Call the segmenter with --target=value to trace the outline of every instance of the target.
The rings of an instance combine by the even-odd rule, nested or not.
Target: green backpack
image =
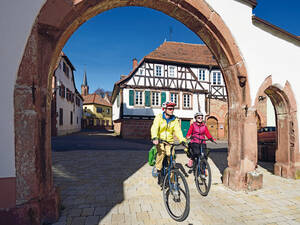
[[[155,144],[149,151],[148,156],[148,162],[150,166],[154,166],[156,161],[156,157],[157,151]]]

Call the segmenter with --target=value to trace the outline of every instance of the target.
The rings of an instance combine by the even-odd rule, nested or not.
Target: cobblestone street
[[[232,225],[251,224],[285,224],[300,224],[300,180],[284,179],[271,174],[272,165],[268,163],[260,164],[259,170],[263,171],[264,189],[252,192],[235,192],[223,186],[221,180],[221,174],[227,165],[227,154],[226,143],[221,142],[217,145],[208,144],[212,149],[209,159],[213,175],[212,186],[208,197],[202,197],[196,190],[192,174],[187,178],[191,195],[190,214],[185,221],[178,223],[171,219],[164,206],[162,192],[151,174],[152,167],[147,164],[148,151],[152,145],[150,141],[138,140],[123,140],[106,133],[88,132],[84,132],[62,137],[52,138],[53,154],[53,173],[55,185],[59,187],[62,201],[61,216],[55,225],[77,225],[140,224],[184,224],[188,225],[215,224],[228,224]],[[179,149],[176,161],[186,168],[187,157]]]

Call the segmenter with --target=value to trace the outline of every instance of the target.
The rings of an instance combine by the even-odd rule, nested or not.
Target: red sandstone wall
[[[122,138],[142,139],[146,139],[150,140],[151,138],[150,131],[153,120],[139,120],[129,119],[127,120],[122,120],[121,133]]]
[[[228,111],[228,105],[227,101],[223,101],[214,99],[211,99],[209,100],[210,104],[210,112],[209,116],[214,116],[218,121],[218,139],[227,139],[227,138],[224,133],[225,125],[225,117]]]

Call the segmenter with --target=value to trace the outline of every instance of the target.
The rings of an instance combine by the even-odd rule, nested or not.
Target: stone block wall
[[[132,119],[125,119],[120,123],[122,123],[121,128],[121,134],[122,138],[139,139],[145,139],[150,140],[151,138],[150,130],[153,122],[153,120]]]

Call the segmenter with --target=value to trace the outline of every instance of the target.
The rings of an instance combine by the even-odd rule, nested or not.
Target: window
[[[220,86],[221,82],[221,72],[213,72],[213,84],[219,84]]]
[[[63,98],[65,98],[65,87],[62,83],[59,89],[59,95]]]
[[[160,93],[158,92],[152,92],[152,106],[160,106],[160,100],[159,102],[160,98]]]
[[[201,80],[205,81],[205,70],[203,69],[199,69],[198,76],[199,80]]]
[[[174,66],[170,66],[169,69],[169,77],[175,77],[175,67]]]
[[[70,111],[70,123],[72,126],[73,122],[73,113],[74,112]]]
[[[179,108],[178,101],[178,94],[176,93],[170,93],[170,101],[175,103],[177,108],[178,106]]]
[[[191,108],[191,95],[187,94],[183,94],[183,108]]]
[[[141,91],[135,91],[135,105],[143,105],[143,92]]]
[[[106,120],[106,126],[109,126],[109,120]]]
[[[220,86],[221,82],[221,73],[219,71],[217,74],[217,82]]]
[[[59,111],[59,125],[63,125],[63,108],[60,108]]]
[[[162,76],[162,66],[160,65],[156,65],[155,68],[155,76]]]
[[[110,109],[107,109],[106,112],[108,115],[110,113]]]
[[[97,113],[102,113],[102,108],[101,107],[97,107],[96,109]]]
[[[144,75],[145,73],[145,72],[144,68],[139,68],[139,75]]]
[[[216,80],[217,74],[216,72],[213,72],[213,84],[216,84]]]
[[[69,69],[65,62],[63,62],[63,70],[67,77],[69,77]]]

